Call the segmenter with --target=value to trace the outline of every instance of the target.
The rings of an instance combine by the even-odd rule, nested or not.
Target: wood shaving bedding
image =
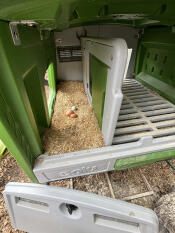
[[[42,138],[44,147],[45,153],[50,155],[55,154],[77,151],[87,149],[100,147],[104,146],[104,142],[103,137],[96,118],[94,114],[93,110],[89,104],[84,89],[83,83],[78,81],[66,81],[59,83],[58,88],[53,115],[50,128],[46,129]],[[75,112],[78,116],[77,118],[71,118],[65,115],[70,110],[72,106],[76,106],[78,108]]]

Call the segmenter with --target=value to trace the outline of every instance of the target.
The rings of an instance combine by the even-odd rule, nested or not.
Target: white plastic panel
[[[111,25],[107,24],[109,25],[91,25],[83,27],[79,27],[71,28],[65,30],[61,32],[55,32],[55,42],[56,46],[67,46],[80,45],[80,42],[76,36],[77,34],[81,36],[85,34],[85,29],[87,33],[87,36],[91,37],[104,38],[122,38],[126,41],[128,48],[132,48],[133,50],[130,63],[128,68],[128,72],[126,78],[131,77],[134,75],[134,71],[136,54],[138,38],[138,29],[132,28],[134,27],[129,27],[115,24]],[[82,73],[82,62],[59,63],[58,56],[57,59],[57,66],[58,78],[62,80],[83,80]]]
[[[71,80],[75,80],[82,81],[82,61],[66,62],[59,62],[58,53],[56,50],[57,66],[57,75],[59,80],[66,80],[64,81]],[[80,42],[76,36],[76,33],[81,34],[83,31],[84,30],[80,27],[76,28],[67,29],[61,32],[56,32],[54,33],[55,37],[55,43],[56,47],[63,46],[80,46]]]
[[[104,138],[105,145],[111,145],[115,130],[119,114],[122,101],[123,95],[121,91],[122,81],[123,83],[124,75],[126,74],[125,69],[127,63],[128,51],[127,45],[124,39],[109,39],[87,38],[82,38],[83,62],[83,79],[86,92],[89,99],[90,105],[92,100],[90,96],[89,84],[87,88],[87,83],[89,83],[89,54],[92,54],[102,62],[108,66],[106,90],[103,115],[102,124],[102,131]],[[129,65],[129,60],[128,63]]]
[[[67,189],[44,185],[24,183],[8,183],[3,194],[6,202],[13,227],[20,230],[31,233],[108,233],[158,233],[158,220],[156,215],[153,211],[140,206],[117,200],[75,190]]]

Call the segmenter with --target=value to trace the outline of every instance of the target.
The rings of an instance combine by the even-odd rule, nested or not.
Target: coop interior
[[[14,3],[10,6],[7,2],[0,11],[0,44],[2,48],[0,69],[4,72],[1,79],[0,96],[2,129],[0,133],[0,137],[19,164],[33,181],[46,182],[78,176],[123,169],[144,165],[158,161],[174,158],[175,149],[175,133],[174,62],[174,46],[175,38],[173,2],[156,1],[152,7],[146,1],[139,5],[136,1],[126,7],[122,2],[111,1],[107,6],[100,1],[88,2],[71,1],[67,3],[63,1],[59,5],[56,0],[49,4],[50,10],[48,14],[46,5],[38,3],[38,7],[31,3],[31,10],[18,2],[19,9]],[[43,10],[40,16],[39,5]],[[63,9],[67,9],[64,15]]]
[[[165,93],[169,90],[168,85],[172,84],[171,75],[168,69],[172,62],[172,54],[164,44],[164,49],[159,48],[154,41],[146,43],[140,48],[139,55],[141,60],[136,72],[136,55],[138,52],[138,42],[144,35],[144,30],[136,29],[130,27],[118,25],[97,25],[68,29],[54,34],[56,47],[57,65],[57,93],[50,128],[46,129],[42,136],[42,140],[45,154],[50,155],[61,154],[69,152],[78,151],[100,147],[107,147],[124,148],[128,151],[134,146],[137,151],[145,144],[150,154],[159,150],[155,145],[161,145],[161,150],[167,150],[175,147],[174,141],[175,137],[175,107],[171,99],[171,93]],[[100,38],[107,40],[113,38],[121,38],[126,41],[128,52],[125,67],[125,72],[122,77],[121,91],[123,95],[122,105],[118,102],[120,109],[119,116],[114,117],[115,127],[111,143],[107,145],[104,141],[104,134],[102,131],[103,112],[105,103],[107,96],[106,90],[107,82],[107,74],[109,67],[105,70],[104,65],[97,57],[92,65],[92,56],[88,57],[88,80],[84,78],[85,75],[83,70],[87,62],[84,57],[83,47],[81,38],[81,37]],[[154,36],[159,33],[165,28],[152,28],[147,32]],[[75,108],[73,118],[66,114]],[[45,82],[46,94],[48,91],[48,81]],[[112,100],[107,104],[112,106],[112,101],[119,101],[117,100]],[[108,127],[112,122],[108,119]],[[93,71],[93,66],[97,70]],[[116,75],[115,79],[119,78]],[[120,54],[121,57],[125,55]],[[160,86],[162,82],[163,86]]]
[[[45,183],[51,185],[80,190],[131,202],[154,209],[158,198],[170,192],[175,179],[173,160],[175,156],[175,71],[174,65],[175,47],[175,3],[170,0],[144,1],[112,0],[108,1],[94,0],[83,1],[75,0],[62,0],[30,1],[16,0],[2,2],[0,9],[0,133],[0,138],[10,153],[6,158],[0,160],[2,182],[1,191],[9,181]],[[0,227],[7,232],[11,231],[5,227],[7,214],[3,203],[3,210]]]

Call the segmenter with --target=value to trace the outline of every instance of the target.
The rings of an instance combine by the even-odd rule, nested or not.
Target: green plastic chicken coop
[[[171,0],[157,0],[153,1],[143,0],[138,1],[132,0],[49,0],[41,1],[27,0],[0,1],[0,138],[27,175],[35,182],[43,182],[116,169],[117,170],[149,164],[158,161],[175,158],[175,66],[174,62],[175,50],[175,2]],[[77,78],[83,78],[82,63],[86,66],[88,79],[83,79],[86,91],[102,131],[107,132],[109,126],[108,117],[113,116],[112,121],[116,123],[111,143],[107,142],[104,148],[93,149],[52,156],[43,155],[43,149],[41,141],[41,136],[44,129],[49,127],[52,116],[56,91],[56,82],[62,79],[68,80],[70,74],[76,73]],[[125,55],[125,60],[118,71],[126,70],[126,66],[129,48],[133,49],[131,58],[128,64],[126,78],[123,73],[119,75],[123,76],[123,88],[116,91],[120,96],[118,100],[108,98],[112,92],[113,82],[107,86],[113,69],[116,68]],[[123,46],[124,52],[117,55],[115,65],[113,57],[104,58],[108,54],[100,46],[109,46],[109,50],[113,53],[111,38],[121,38],[121,40],[114,39]],[[47,70],[50,89],[48,103],[47,102],[44,87],[44,77]],[[110,100],[118,110],[118,121],[115,122],[115,116],[110,108]],[[117,76],[113,80],[116,86],[122,83],[117,81]],[[70,57],[65,57],[65,50],[69,52]],[[107,109],[110,114],[105,116]],[[77,56],[71,51],[76,51]],[[105,121],[106,126],[101,125]]]

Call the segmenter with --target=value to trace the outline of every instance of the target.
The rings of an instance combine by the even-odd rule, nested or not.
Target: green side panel
[[[175,150],[167,150],[169,151],[164,151],[147,154],[134,157],[132,157],[116,160],[115,167],[116,170],[121,170],[135,167],[148,165],[158,161],[166,160],[175,158]]]
[[[0,92],[0,107],[1,111],[0,118],[0,136],[10,152],[18,163],[33,182],[37,182],[37,180],[32,170],[32,166],[35,160],[35,157],[27,140],[27,138],[20,127],[19,121],[17,122],[16,118],[15,120],[15,115],[12,108],[8,105],[1,91]]]
[[[23,78],[24,84],[31,107],[35,120],[35,121],[40,133],[42,132],[44,128],[48,125],[45,118],[42,116],[45,116],[45,111],[43,103],[43,99],[41,87],[39,79],[38,71],[36,66],[33,66],[24,76]]]
[[[144,33],[143,37],[140,42],[138,52],[136,64],[136,79],[142,82],[146,85],[153,89],[161,95],[169,100],[175,104],[175,68],[174,64],[175,50],[175,33],[172,32],[172,28],[168,27],[158,27],[156,28],[146,29]]]
[[[130,25],[136,27],[143,27],[149,25],[175,25],[175,1],[173,0],[126,0],[56,0],[5,0],[0,2],[0,19],[7,21],[33,20],[40,24],[40,27],[46,29],[55,29],[62,30],[74,26],[80,26],[92,24],[102,24],[106,23]]]
[[[39,31],[34,27],[18,26],[19,35],[21,41],[21,45],[15,46],[12,39],[8,23],[4,22],[0,22],[0,82],[0,122],[2,130],[0,130],[0,137],[19,164],[30,177],[31,179],[35,180],[32,170],[33,165],[36,157],[42,153],[42,148],[40,134],[43,128],[48,127],[49,123],[49,116],[46,97],[44,87],[44,76],[49,64],[55,62],[55,52],[53,34],[48,40],[41,40]]]
[[[94,111],[95,114],[99,124],[100,128],[102,127],[102,122],[104,105],[106,88],[107,76],[108,67],[103,63],[97,59],[97,58],[92,55],[90,57],[91,76],[92,86],[92,103]]]

